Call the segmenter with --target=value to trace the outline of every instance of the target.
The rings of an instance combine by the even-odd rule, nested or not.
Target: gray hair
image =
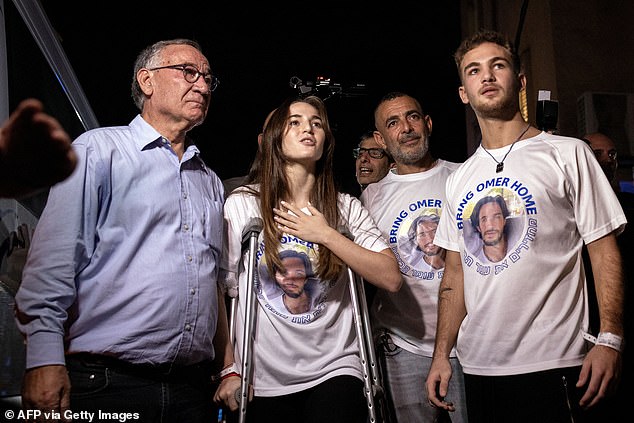
[[[137,74],[140,69],[145,68],[157,67],[161,65],[161,54],[164,48],[173,45],[190,45],[202,53],[201,47],[199,43],[189,39],[180,38],[175,39],[159,41],[147,47],[140,52],[135,61],[131,87],[131,96],[137,108],[142,111],[145,100],[145,96],[137,80]]]

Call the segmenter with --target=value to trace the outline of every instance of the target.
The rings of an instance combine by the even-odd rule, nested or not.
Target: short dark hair
[[[391,101],[398,98],[404,97],[408,97],[412,98],[417,108],[419,109],[420,113],[424,115],[425,113],[419,100],[413,96],[402,92],[397,91],[389,92],[382,97],[381,98],[375,107],[373,113],[375,126],[378,131],[377,120],[377,113],[381,105],[386,102]]]
[[[366,130],[359,138],[359,143],[358,141],[357,147],[362,147],[361,145],[363,141],[370,138],[374,138],[374,130]],[[382,148],[383,152],[384,151],[385,155],[388,159],[388,163],[394,163],[394,159],[391,155],[386,149]]]
[[[359,138],[358,146],[360,147],[362,142],[366,139],[370,138],[374,138],[374,131],[372,130],[368,130],[364,132],[363,132]]]
[[[389,92],[381,97],[374,110],[375,117],[378,109],[383,103],[402,97],[409,97],[413,99],[420,110],[420,112],[424,114],[424,112],[419,100],[411,95],[403,92],[395,91],[391,91],[393,92]]]
[[[511,62],[515,74],[521,73],[521,60],[513,44],[505,34],[496,31],[483,29],[464,39],[454,54],[454,58],[459,74],[462,80],[462,74],[461,63],[467,53],[473,49],[484,43],[493,43],[502,47],[508,51],[511,56]]]

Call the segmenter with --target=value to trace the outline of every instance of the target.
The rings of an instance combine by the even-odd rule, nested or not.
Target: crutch
[[[257,243],[259,235],[263,228],[263,222],[261,218],[256,217],[251,219],[245,227],[242,233],[242,253],[246,250],[248,254],[246,295],[245,302],[245,316],[244,318],[245,326],[243,334],[243,345],[241,353],[241,384],[238,398],[238,391],[236,391],[236,399],[239,405],[239,423],[246,423],[246,418],[247,406],[249,398],[249,388],[251,380],[252,368],[253,343],[254,337],[253,331],[256,313],[255,307],[256,305],[254,288],[257,281],[256,263],[257,253]],[[232,298],[231,312],[235,313],[235,298]],[[233,338],[235,335],[235,328],[229,330]],[[231,320],[235,326],[235,314]]]
[[[385,397],[385,393],[382,382],[380,370],[376,357],[366,297],[362,279],[349,268],[348,269],[349,287],[354,316],[356,333],[359,345],[360,357],[363,366],[364,374],[364,391],[369,411],[369,423],[385,423],[389,421]]]

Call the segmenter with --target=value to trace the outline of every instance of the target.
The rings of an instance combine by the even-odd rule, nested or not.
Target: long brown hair
[[[274,274],[275,268],[283,268],[278,255],[282,234],[274,220],[273,208],[279,208],[282,200],[288,201],[290,193],[288,179],[284,171],[288,158],[283,154],[282,141],[287,131],[291,105],[298,102],[304,102],[316,108],[321,119],[325,135],[325,142],[322,156],[317,162],[315,168],[315,186],[309,200],[324,216],[329,225],[337,229],[339,220],[338,195],[334,179],[333,164],[335,141],[324,103],[319,97],[309,96],[305,98],[289,98],[280,105],[271,116],[264,130],[261,148],[260,166],[258,178],[259,192],[252,191],[253,194],[259,196],[264,228],[265,257],[269,273]],[[325,280],[335,279],[341,271],[342,263],[331,251],[320,245],[316,273],[321,278]]]

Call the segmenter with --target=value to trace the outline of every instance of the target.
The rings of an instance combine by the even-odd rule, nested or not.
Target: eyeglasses
[[[613,149],[609,150],[606,152],[606,150],[598,149],[593,150],[593,151],[597,159],[600,159],[605,152],[611,161],[612,160],[616,160],[617,158],[617,150]]]
[[[190,83],[194,83],[202,76],[210,91],[214,91],[218,86],[220,82],[218,78],[210,73],[204,73],[198,70],[195,66],[186,64],[176,64],[178,65],[173,65],[150,68],[148,70],[152,71],[164,69],[172,69],[181,70],[183,74],[185,80]]]
[[[355,159],[359,158],[362,153],[365,152],[372,158],[376,159],[380,159],[384,157],[386,154],[385,150],[384,150],[380,148],[359,148],[359,147],[353,149],[353,156]]]

